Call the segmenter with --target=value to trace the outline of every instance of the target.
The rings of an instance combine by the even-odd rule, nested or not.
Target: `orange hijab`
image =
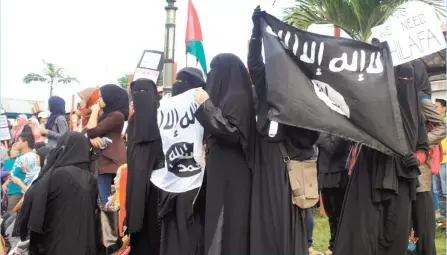
[[[97,103],[100,97],[100,91],[98,87],[94,88],[88,88],[83,90],[79,92],[79,96],[80,96],[82,100],[80,105],[78,109],[81,113],[82,125],[84,128],[87,124],[90,116],[91,110],[90,112],[90,107]]]
[[[123,229],[124,221],[126,217],[126,199],[127,181],[128,171],[127,164],[123,164],[117,171],[121,171],[119,183],[120,183],[119,192],[119,202],[120,206],[119,215],[119,227],[120,235],[124,237],[124,231]]]

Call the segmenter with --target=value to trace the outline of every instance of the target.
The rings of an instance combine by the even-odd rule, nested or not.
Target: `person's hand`
[[[97,104],[92,105],[90,108],[92,112],[99,113],[100,109],[99,103],[95,103]]]
[[[98,148],[100,149],[105,147],[105,145],[103,139],[99,137],[97,137],[93,139],[90,139],[90,143],[91,143],[93,147]]]
[[[48,135],[48,131],[45,127],[41,127],[40,131],[41,135],[46,135],[44,136]]]
[[[127,235],[125,235],[122,239],[122,245],[120,249],[124,249],[128,247],[130,244],[130,237]]]
[[[15,184],[17,184],[21,182],[22,181],[18,178],[14,176],[10,176],[11,183],[12,182]]]
[[[419,161],[415,154],[414,153],[410,153],[402,157],[401,161],[402,165],[406,168],[414,168],[419,166]]]
[[[195,101],[200,105],[204,103],[205,101],[209,99],[209,97],[208,93],[201,88],[197,88],[195,92]]]
[[[259,19],[262,14],[260,7],[260,5],[258,5],[254,10],[253,14],[252,15],[252,20],[254,24],[258,23],[259,21]]]
[[[254,11],[252,15],[253,26],[254,25],[253,31],[258,32],[260,32],[261,27],[260,26],[261,22],[260,21],[260,17],[265,13],[263,12],[262,12],[259,5],[254,9]]]
[[[73,123],[77,123],[77,122],[79,118],[80,117],[76,114],[73,114],[71,120]]]
[[[9,180],[5,182],[2,186],[2,190],[3,194],[6,194],[8,189]]]

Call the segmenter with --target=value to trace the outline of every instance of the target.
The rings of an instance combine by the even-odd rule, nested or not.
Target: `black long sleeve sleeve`
[[[213,105],[212,101],[208,98],[198,109],[195,114],[196,118],[201,124],[203,126],[206,133],[218,138],[230,144],[234,144],[239,142],[240,138],[240,133],[236,126],[232,124],[230,120],[226,119],[222,114],[221,110],[217,107]]]

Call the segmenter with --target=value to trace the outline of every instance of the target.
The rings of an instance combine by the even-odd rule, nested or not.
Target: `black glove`
[[[259,33],[261,31],[261,27],[260,18],[264,13],[265,12],[262,12],[259,5],[254,9],[254,11],[252,17],[253,25],[254,25],[253,29],[253,33]]]
[[[414,168],[419,167],[419,161],[415,154],[414,153],[410,153],[401,158],[401,163],[402,165],[407,168]]]

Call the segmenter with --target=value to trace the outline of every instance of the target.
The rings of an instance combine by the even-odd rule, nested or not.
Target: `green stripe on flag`
[[[196,57],[198,62],[199,62],[202,67],[202,68],[206,75],[207,71],[207,68],[205,54],[202,42],[201,41],[193,40],[189,40],[188,43],[187,53],[188,53]]]

